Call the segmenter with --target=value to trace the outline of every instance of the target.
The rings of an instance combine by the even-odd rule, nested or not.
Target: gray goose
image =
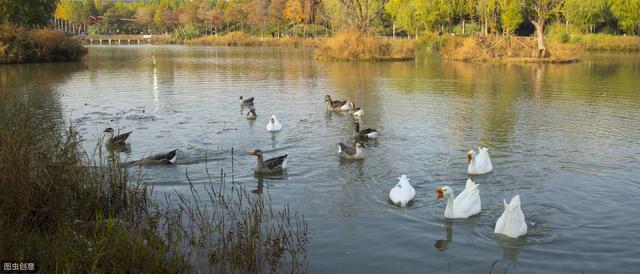
[[[175,149],[171,151],[166,153],[157,154],[146,157],[134,162],[135,164],[144,165],[172,165],[176,163],[177,153],[177,149]]]
[[[337,111],[348,111],[351,107],[351,103],[348,98],[346,101],[342,101],[332,100],[331,96],[330,95],[326,95],[324,101],[326,105],[328,110]]]
[[[350,108],[349,112],[356,118],[360,118],[364,115],[364,111],[363,108],[359,107],[356,107],[354,103],[352,102],[350,102]]]
[[[121,146],[125,145],[126,141],[131,133],[133,132],[131,131],[121,134],[114,136],[114,132],[113,128],[109,127],[103,131],[110,134],[110,137],[106,140],[106,144],[112,146]]]
[[[362,130],[360,130],[360,126],[358,122],[354,122],[355,127],[355,131],[358,136],[358,138],[363,139],[373,139],[377,138],[378,132],[376,129],[367,128]]]
[[[338,152],[340,156],[341,157],[345,159],[352,160],[359,160],[364,159],[364,154],[363,150],[364,146],[361,142],[356,142],[356,144],[355,148],[351,147],[341,142],[338,145]]]
[[[239,98],[241,101],[241,106],[250,106],[254,104],[254,97],[250,97],[246,99],[243,99],[243,96],[240,96]]]
[[[248,153],[257,157],[257,162],[255,168],[255,173],[274,173],[281,172],[285,170],[287,166],[287,160],[288,154],[272,158],[267,160],[263,160],[263,152],[259,149],[253,149]]]

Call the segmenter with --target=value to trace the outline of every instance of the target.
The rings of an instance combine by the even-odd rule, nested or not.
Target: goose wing
[[[331,106],[335,108],[340,107],[346,104],[348,102],[346,101],[341,101],[335,100],[337,101],[331,101]]]
[[[125,133],[115,136],[111,139],[112,142],[117,143],[125,142],[128,138],[129,136],[132,132],[131,131],[126,133]]]
[[[341,142],[340,141],[339,146],[340,150],[345,153],[349,155],[354,155],[356,152],[355,148],[352,147],[345,144]]]
[[[285,154],[285,155],[269,159],[265,161],[264,162],[264,166],[270,169],[281,168],[285,160],[287,159],[288,155],[289,154]]]
[[[255,97],[250,97],[248,98],[243,100],[242,103],[245,104],[250,105],[248,104],[253,104],[254,98]]]
[[[157,161],[164,160],[168,160],[166,161],[173,159],[176,155],[177,149],[176,149],[166,153],[153,155],[148,157],[147,159],[150,160]]]

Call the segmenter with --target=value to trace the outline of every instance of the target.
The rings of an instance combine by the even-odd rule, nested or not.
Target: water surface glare
[[[217,174],[222,167],[231,175],[231,146],[234,150],[233,179],[256,192],[269,193],[276,208],[286,204],[304,214],[312,233],[308,251],[311,273],[487,273],[494,264],[494,273],[635,273],[640,269],[640,219],[638,214],[640,182],[640,55],[592,55],[573,65],[489,65],[442,61],[428,54],[413,62],[350,63],[314,61],[312,51],[299,49],[160,46],[92,46],[83,64],[37,64],[0,67],[3,88],[56,94],[46,99],[58,106],[83,135],[85,147],[91,151],[102,130],[109,126],[134,133],[130,136],[131,150],[121,155],[129,159],[179,148],[178,165],[144,168],[145,180],[153,184],[155,193],[188,191],[185,171],[197,185],[208,181],[204,163]],[[435,188],[448,184],[459,194],[466,180],[466,152],[481,145],[489,147],[495,172],[471,178],[480,184],[483,209],[479,215],[466,220],[445,220],[442,215],[446,203],[435,200]],[[337,154],[337,141],[353,142],[353,117],[326,111],[322,100],[327,93],[338,99],[349,97],[365,109],[362,126],[382,129],[380,139],[367,144],[365,161],[359,162],[341,161]],[[530,233],[517,241],[493,235],[494,224],[502,211],[502,200],[520,193]],[[256,159],[246,153],[253,148],[261,148],[267,157],[289,153],[289,171],[281,177],[256,178],[251,171]],[[388,193],[402,173],[408,175],[418,194],[409,208],[402,209],[389,204]],[[256,122],[247,121],[238,96],[254,96],[258,115]],[[268,133],[265,128],[270,114],[276,114],[283,126],[282,132]]]

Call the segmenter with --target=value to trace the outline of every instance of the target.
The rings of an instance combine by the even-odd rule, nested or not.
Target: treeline
[[[512,34],[522,28],[536,30],[551,22],[559,22],[576,31],[584,33],[599,32],[636,35],[640,33],[640,0],[140,0],[134,1],[86,0],[60,0],[55,10],[55,17],[66,20],[73,24],[92,24],[88,31],[95,34],[118,33],[152,33],[181,32],[186,36],[206,34],[217,32],[242,31],[255,34],[265,34],[284,33],[298,35],[323,34],[327,30],[341,29],[346,26],[352,26],[385,34],[397,33],[414,37],[426,31],[433,32],[465,34],[479,32],[487,34]],[[314,30],[307,32],[307,27]]]

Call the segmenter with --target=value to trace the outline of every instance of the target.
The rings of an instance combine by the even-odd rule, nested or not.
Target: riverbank
[[[0,95],[0,187],[5,195],[0,196],[0,236],[0,256],[5,262],[31,264],[34,268],[46,273],[73,272],[83,273],[103,272],[176,273],[199,272],[232,273],[261,272],[270,270],[282,272],[303,272],[306,265],[307,226],[302,218],[288,209],[272,209],[268,201],[260,195],[254,195],[236,187],[231,191],[224,191],[226,175],[220,174],[220,181],[194,187],[186,177],[184,183],[191,186],[191,194],[201,191],[208,194],[206,200],[194,195],[179,194],[179,199],[157,200],[137,174],[129,174],[129,169],[120,162],[118,154],[104,148],[101,141],[92,152],[82,151],[80,137],[72,126],[62,130],[60,113],[41,110],[44,106],[33,105],[39,98],[30,98],[30,94],[5,92]],[[0,81],[0,88],[9,83]]]
[[[0,64],[43,62],[53,62],[76,61],[86,55],[87,51],[78,40],[59,31],[47,29],[28,29],[20,26],[7,24],[0,24]]]

